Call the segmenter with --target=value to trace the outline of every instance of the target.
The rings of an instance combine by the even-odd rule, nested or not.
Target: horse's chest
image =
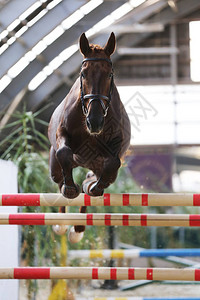
[[[85,167],[90,169],[94,169],[98,168],[98,169],[102,167],[104,159],[105,158],[101,157],[96,153],[85,148],[84,150],[83,148],[83,153],[79,154],[74,154],[73,157],[74,160],[77,165],[80,166]]]
[[[83,140],[79,139],[79,141],[78,146],[74,149],[73,150],[73,159],[76,164],[77,165],[91,169],[98,168],[98,169],[102,167],[104,159],[104,158],[101,152],[98,141],[94,138],[90,139],[87,138]]]

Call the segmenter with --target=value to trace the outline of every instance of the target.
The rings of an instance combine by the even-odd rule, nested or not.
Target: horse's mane
[[[92,50],[96,53],[100,53],[104,51],[104,49],[100,46],[96,44],[90,44],[90,46],[91,50]]]

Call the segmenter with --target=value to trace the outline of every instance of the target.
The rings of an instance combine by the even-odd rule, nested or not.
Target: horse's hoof
[[[62,189],[61,187],[61,192],[64,197],[71,199],[78,197],[78,196],[80,193],[80,187],[76,184],[73,185],[75,186],[70,186],[63,184]]]
[[[92,172],[94,171],[88,171],[88,173],[86,175],[86,179],[94,177],[96,180],[96,175]]]
[[[89,189],[89,195],[92,196],[102,196],[104,192],[104,189],[102,189],[98,188],[97,182],[96,182],[92,184]]]
[[[54,232],[58,235],[64,235],[68,229],[69,226],[65,225],[53,225],[52,228]]]
[[[75,227],[71,227],[69,232],[68,235],[68,239],[70,242],[71,243],[77,243],[81,241],[84,235],[84,232],[76,232],[74,228]]]

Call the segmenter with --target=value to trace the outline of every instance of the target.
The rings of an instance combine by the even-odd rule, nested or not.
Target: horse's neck
[[[69,122],[70,124],[73,123],[73,125],[77,125],[74,122],[74,120],[79,119],[80,121],[80,112],[82,113],[81,107],[80,94],[80,78],[78,78],[73,85],[68,94],[64,100],[65,103],[63,111],[61,112],[62,114],[62,118],[65,124]]]
[[[80,96],[80,78],[77,78],[75,82],[71,88],[67,96],[71,101],[73,101],[77,100]]]

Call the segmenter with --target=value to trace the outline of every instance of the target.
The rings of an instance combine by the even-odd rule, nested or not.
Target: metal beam
[[[175,22],[176,20],[185,16],[195,11],[200,8],[200,4],[199,0],[193,0],[189,1],[185,0],[181,0],[177,2],[177,5],[178,11],[176,14],[168,5],[166,8],[167,2],[168,1],[164,1],[166,5],[165,6],[163,2],[163,10],[161,11],[160,12],[158,8],[159,13],[152,16],[148,19],[149,24],[150,23],[161,22],[164,26],[171,23]],[[142,41],[148,38],[151,34],[152,33],[145,33],[141,34],[133,34],[132,37],[126,35],[120,38],[119,45],[121,45],[132,46],[132,47],[138,44]],[[132,16],[129,21],[130,23],[135,21],[135,17],[133,16]],[[115,57],[117,60],[118,56],[116,53]]]
[[[141,22],[141,20],[145,20],[149,18],[158,12],[160,13],[165,7],[168,7],[168,5],[167,1],[163,0],[147,0],[141,5],[137,7],[130,12],[117,22],[116,26],[117,25],[123,24],[124,26],[126,25],[130,25]],[[155,22],[158,22],[162,24],[162,19],[160,19]]]
[[[121,55],[165,55],[176,54],[179,52],[177,48],[175,47],[146,47],[138,48],[140,47],[134,48],[129,48],[121,47],[116,51]]]
[[[178,79],[177,59],[177,53],[171,53],[170,60],[170,74],[171,82],[173,89],[173,95],[174,113],[174,140],[176,147],[178,143],[178,133],[177,114],[177,97],[176,86]],[[171,47],[177,47],[177,41],[176,26],[175,24],[171,24],[170,27],[170,43]],[[176,162],[174,159],[174,169],[176,173],[177,164],[176,166]]]
[[[171,77],[171,84],[175,86],[177,83],[177,77],[178,73],[177,66],[177,54],[178,53],[175,52],[171,53],[170,59]],[[172,48],[176,48],[177,46],[177,41],[176,26],[175,24],[171,24],[170,27],[170,44]]]
[[[160,23],[148,24],[149,23],[144,23],[142,24],[124,25],[116,25],[110,26],[102,30],[102,32],[108,32],[106,33],[115,32],[115,34],[120,34],[124,33],[124,34],[128,33],[132,33],[137,32],[137,33],[146,32],[159,32],[164,31],[164,25]]]

